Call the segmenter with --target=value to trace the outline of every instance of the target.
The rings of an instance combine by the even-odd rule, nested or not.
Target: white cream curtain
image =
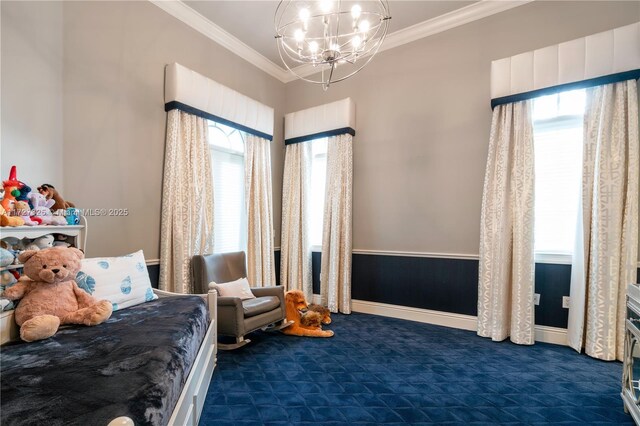
[[[493,111],[489,150],[484,185],[481,220],[478,302],[478,335],[500,341],[510,336],[512,342],[519,344],[534,344],[534,338],[534,163],[533,134],[530,100],[497,106]]]
[[[245,196],[247,208],[247,223],[248,227],[247,242],[247,266],[249,282],[254,286],[271,286],[276,284],[274,263],[272,203],[271,161],[270,152],[270,141],[248,133],[245,142]]]
[[[325,202],[323,221],[323,229],[320,284],[322,303],[327,306],[333,312],[339,312],[347,314],[351,313],[351,272],[352,250],[352,197],[353,163],[352,137],[349,133],[328,138]]]
[[[638,92],[636,79],[597,87],[588,90],[585,120],[582,189],[582,205],[579,211],[578,226],[572,269],[568,333],[568,344],[579,352],[584,347],[586,354],[604,360],[622,360],[623,355],[626,285],[636,282],[638,238],[639,139],[638,132]]]
[[[311,248],[309,240],[309,206],[311,162],[311,143],[297,143],[286,145],[284,174],[283,179],[281,257],[281,274],[280,281],[286,290],[298,289],[303,291],[307,300],[311,301],[313,296],[312,283],[312,272],[311,265],[312,261]]]
[[[190,278],[190,260],[193,255],[211,253],[213,249],[213,183],[211,170],[209,146],[207,138],[208,130],[205,119],[177,110],[170,110],[167,116],[167,122],[161,220],[161,239],[159,287],[163,290],[179,293],[193,293],[193,285]]]

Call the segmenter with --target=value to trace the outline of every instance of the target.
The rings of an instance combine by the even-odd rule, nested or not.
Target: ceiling
[[[185,4],[265,57],[284,70],[284,67],[279,57],[274,36],[274,14],[279,1],[201,1],[184,1]],[[446,1],[422,1],[390,0],[389,5],[391,17],[389,34],[462,8],[477,2],[452,0]]]

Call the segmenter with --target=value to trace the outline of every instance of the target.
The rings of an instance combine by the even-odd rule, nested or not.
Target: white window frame
[[[212,159],[212,168],[213,166],[213,157],[215,156],[215,152],[218,152],[233,156],[241,157],[244,165],[246,168],[246,157],[245,159],[246,152],[245,147],[246,138],[244,132],[237,129],[234,129],[238,134],[242,141],[243,145],[243,152],[211,143],[209,143],[210,154]],[[240,249],[246,252],[248,244],[248,230],[246,204],[246,189],[243,182],[242,188],[245,192],[243,196],[244,202],[242,206],[243,212],[240,222],[240,229],[245,231],[240,240]],[[224,128],[219,126],[230,127],[213,120],[208,120],[208,132],[210,127],[214,127],[226,134]],[[215,250],[215,240],[214,243],[214,253],[222,253]],[[216,225],[214,221],[214,236],[215,234],[215,229]]]
[[[535,129],[543,131],[551,126],[555,130],[559,130],[569,128],[574,128],[577,124],[581,126],[583,125],[584,115],[576,114],[567,114],[543,119],[534,121]],[[538,252],[534,251],[534,259],[535,263],[555,264],[572,265],[573,255],[574,254],[546,252]],[[580,187],[575,189],[579,191]]]

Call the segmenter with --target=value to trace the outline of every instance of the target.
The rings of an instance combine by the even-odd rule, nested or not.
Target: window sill
[[[535,263],[553,264],[557,264],[572,265],[572,254],[548,253],[534,253],[534,259]]]

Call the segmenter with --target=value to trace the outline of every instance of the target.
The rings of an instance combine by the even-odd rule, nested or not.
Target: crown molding
[[[264,56],[184,3],[180,0],[149,0],[150,2],[250,63],[282,82],[286,83],[297,80],[297,76],[275,64]],[[529,3],[535,0],[481,0],[472,4],[389,34],[378,51],[382,52],[480,19]],[[305,77],[320,71],[311,65],[304,65],[295,68],[296,74]]]
[[[230,51],[273,77],[284,83],[292,80],[289,77],[289,72],[280,67],[252,48],[193,9],[180,0],[148,0],[161,9]]]
[[[388,34],[379,49],[378,53],[442,32],[517,7],[530,3],[535,0],[516,0],[512,1],[508,0],[503,1],[495,0],[481,0],[475,3],[461,8]],[[296,74],[305,77],[312,75],[320,71],[311,65],[303,65],[295,68]],[[296,80],[295,75],[286,82]],[[287,75],[291,78],[291,73]],[[391,13],[393,17],[393,9]]]

